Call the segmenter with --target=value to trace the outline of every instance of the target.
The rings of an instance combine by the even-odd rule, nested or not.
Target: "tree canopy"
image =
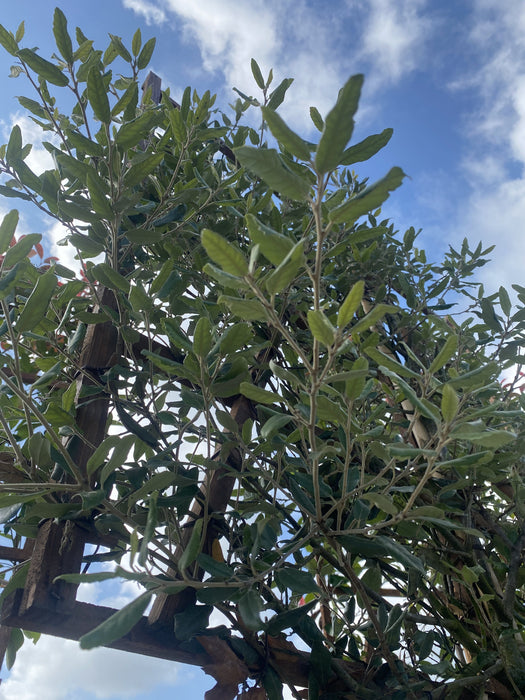
[[[4,536],[15,547],[36,538],[44,522],[83,529],[98,548],[84,552],[82,571],[55,571],[62,586],[117,578],[136,581],[143,590],[138,598],[80,638],[82,648],[111,644],[128,633],[146,613],[152,629],[168,630],[187,659],[206,657],[205,670],[218,681],[209,698],[281,698],[284,685],[298,698],[416,698],[525,697],[525,537],[524,400],[519,388],[525,318],[525,288],[514,285],[517,307],[504,287],[491,294],[473,276],[490,251],[464,241],[459,251],[451,247],[441,263],[429,262],[412,227],[401,235],[380,208],[405,177],[399,166],[371,185],[354,171],[389,143],[392,129],[351,142],[364,77],[350,77],[326,117],[310,108],[317,138],[311,143],[290,129],[278,112],[292,79],[276,84],[252,61],[257,97],[240,93],[228,113],[215,107],[215,97],[186,89],[178,105],[165,90],[158,103],[139,88],[156,43],[136,32],[128,46],[115,34],[101,51],[77,28],[74,40],[59,8],[52,24],[58,52],[48,59],[23,46],[24,28],[11,32],[0,26],[0,43],[12,58],[11,74],[31,87],[31,96],[17,99],[41,130],[55,167],[37,174],[26,164],[31,148],[16,125],[0,150],[1,196],[36,208],[68,230],[63,244],[74,247],[83,276],[44,254],[41,234],[17,236],[18,210],[9,211],[0,226],[0,515]],[[5,567],[3,601],[26,584],[29,561]],[[24,636],[14,628],[7,648],[11,664]]]

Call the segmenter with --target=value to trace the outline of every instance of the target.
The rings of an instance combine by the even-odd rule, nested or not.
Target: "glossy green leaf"
[[[63,12],[57,7],[54,12],[53,25],[53,31],[57,47],[60,53],[67,63],[69,64],[73,63],[73,51],[71,38],[67,29],[67,20]]]
[[[48,311],[50,302],[57,285],[58,280],[51,270],[39,277],[34,289],[23,308],[16,325],[18,332],[22,333],[36,328]]]
[[[317,340],[327,347],[331,347],[335,339],[335,329],[321,310],[310,310],[307,315],[308,325],[313,336]]]
[[[372,346],[368,346],[362,350],[379,365],[385,366],[400,376],[416,379],[420,379],[421,375],[402,364],[389,355],[383,352],[376,347]]]
[[[20,59],[25,63],[36,73],[42,78],[48,82],[58,86],[63,87],[69,84],[69,79],[57,66],[39,56],[33,51],[29,49],[21,49],[17,54]]]
[[[499,298],[501,309],[505,316],[509,317],[511,313],[512,306],[509,295],[505,288],[502,286],[500,286],[499,291]]]
[[[121,37],[117,36],[118,35],[109,34],[112,44],[118,55],[120,55],[123,60],[131,64],[132,60],[131,55],[123,43]]]
[[[362,86],[365,78],[360,74],[351,77],[341,89],[336,104],[326,117],[323,132],[316,151],[315,162],[316,171],[321,174],[331,171],[340,165],[346,146],[352,135],[354,126],[354,115],[357,110]]]
[[[287,255],[272,273],[266,278],[265,285],[268,293],[272,295],[280,293],[291,284],[293,280],[297,277],[303,265],[303,258],[304,242],[302,239],[293,246]]]
[[[98,68],[94,67],[88,72],[87,83],[87,95],[92,109],[96,118],[104,124],[110,124],[111,120],[111,112],[106,87],[102,76]]]
[[[393,129],[387,127],[383,132],[369,136],[359,143],[346,149],[341,159],[341,164],[346,166],[365,161],[371,158],[389,142],[393,134]]]
[[[311,119],[318,131],[322,132],[324,128],[324,121],[318,109],[312,106],[309,111]]]
[[[278,586],[283,589],[288,588],[294,593],[298,594],[315,593],[320,591],[312,575],[308,572],[289,566],[285,566],[275,571],[275,579]]]
[[[6,160],[8,164],[15,164],[21,159],[22,145],[22,138],[20,126],[16,124],[11,131],[6,151]]]
[[[293,78],[284,78],[281,82],[275,89],[271,94],[267,105],[269,109],[275,110],[281,105],[284,100],[286,93],[293,82]]]
[[[308,143],[292,130],[276,112],[263,105],[262,110],[263,117],[267,124],[272,134],[278,142],[284,146],[291,154],[302,160],[309,161],[311,148]]]
[[[203,358],[207,356],[212,346],[212,331],[210,322],[207,317],[203,316],[198,321],[195,327],[193,342],[193,348],[196,355]]]
[[[247,146],[242,146],[233,150],[235,155],[244,167],[253,172],[259,177],[271,188],[281,195],[294,200],[305,201],[308,197],[311,187],[310,182],[289,169],[275,149],[255,148]]]
[[[454,419],[457,414],[459,405],[459,399],[453,387],[449,384],[445,384],[442,389],[441,412],[445,421],[450,422]]]
[[[41,242],[42,234],[33,233],[19,239],[19,241],[12,247],[7,250],[4,260],[4,267],[9,268],[13,266],[22,259],[28,256],[34,245]]]
[[[184,570],[194,563],[201,550],[201,541],[203,526],[203,519],[200,518],[194,522],[189,542],[186,546],[179,560],[178,565],[180,571]]]
[[[67,138],[71,146],[75,148],[78,152],[82,152],[90,155],[99,157],[103,156],[104,150],[102,146],[97,142],[93,141],[77,131],[67,131]]]
[[[397,311],[396,307],[384,304],[378,304],[362,318],[350,327],[350,333],[360,333],[365,330],[370,329],[384,317],[386,313]]]
[[[116,141],[121,149],[126,150],[138,146],[142,140],[146,139],[153,130],[159,125],[160,119],[160,112],[153,110],[148,110],[136,118],[123,124],[118,131],[116,137]]]
[[[429,368],[429,372],[433,374],[446,365],[452,358],[456,352],[458,347],[458,336],[454,334],[450,334],[438,354],[432,362]]]
[[[251,68],[252,74],[258,87],[262,90],[265,88],[265,84],[264,79],[258,64],[253,57],[251,60]]]
[[[245,218],[250,238],[254,244],[258,244],[262,253],[272,264],[278,266],[288,254],[294,245],[294,240],[279,233],[261,222],[252,214],[247,214]]]
[[[240,614],[245,625],[251,630],[255,631],[260,630],[263,624],[259,614],[262,610],[262,602],[259,594],[254,589],[250,589],[239,598],[237,603]]]
[[[360,280],[354,284],[339,309],[337,321],[338,327],[343,328],[351,321],[355,313],[360,306],[364,292],[364,280]]]
[[[87,184],[92,207],[95,212],[102,217],[111,221],[115,216],[114,211],[109,200],[106,195],[106,185],[93,170],[89,170],[87,174]]]
[[[0,254],[2,254],[9,248],[18,224],[19,218],[19,211],[15,209],[9,212],[4,216],[1,224],[0,225]]]
[[[241,382],[240,387],[240,392],[248,398],[258,403],[269,404],[277,403],[282,401],[282,397],[275,393],[264,389],[254,384],[247,382]]]
[[[11,33],[8,31],[0,23],[0,43],[5,50],[12,55],[16,57],[18,50],[18,45]]]
[[[482,298],[480,301],[482,319],[489,329],[498,333],[503,330],[500,321],[495,312],[493,304],[486,298]]]
[[[241,277],[248,274],[248,263],[241,251],[237,247],[230,243],[219,234],[214,232],[209,229],[204,229],[201,234],[201,241],[207,253],[212,260],[221,266],[224,271],[229,274]]]
[[[142,595],[113,614],[106,620],[89,632],[80,638],[80,645],[82,649],[90,649],[100,646],[106,646],[126,635],[141,619],[148,605],[153,594],[153,591],[146,591]]]
[[[393,167],[385,177],[368,187],[339,206],[331,210],[329,214],[329,219],[334,223],[345,223],[349,225],[353,224],[358,218],[380,207],[389,197],[389,193],[397,188],[401,185],[405,175],[399,167]]]
[[[144,45],[138,57],[137,62],[137,67],[141,70],[145,69],[149,63],[153,54],[155,47],[156,43],[156,39],[153,37],[148,40]]]
[[[133,164],[126,172],[124,176],[124,184],[128,187],[132,187],[138,184],[152,173],[160,164],[164,158],[164,153],[155,153]]]
[[[130,284],[128,280],[115,270],[107,263],[100,263],[91,268],[93,276],[104,286],[115,291],[120,291],[127,294],[130,288]]]

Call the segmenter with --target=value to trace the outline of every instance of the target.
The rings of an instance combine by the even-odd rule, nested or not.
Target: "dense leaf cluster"
[[[68,229],[64,244],[75,247],[84,278],[52,259],[37,268],[27,257],[42,237],[14,238],[18,215],[14,209],[0,225],[0,340],[3,350],[0,372],[0,514],[6,539],[34,537],[43,518],[81,522],[112,544],[86,558],[93,570],[69,577],[70,582],[133,579],[145,588],[139,598],[80,641],[86,648],[110,642],[126,633],[142,616],[150,600],[174,602],[168,621],[181,643],[198,644],[203,635],[225,639],[251,677],[276,699],[288,683],[297,697],[347,697],[476,697],[483,689],[499,698],[525,696],[525,653],[523,404],[518,381],[525,322],[525,288],[515,286],[520,306],[513,307],[505,288],[490,297],[471,276],[489,251],[451,248],[442,264],[428,262],[411,228],[401,237],[390,221],[381,219],[380,207],[405,176],[397,166],[374,185],[358,179],[351,167],[385,147],[393,132],[389,129],[348,147],[364,78],[350,77],[326,118],[310,110],[320,138],[312,144],[293,132],[276,112],[292,80],[276,86],[251,62],[260,100],[240,94],[231,117],[214,110],[214,97],[185,90],[179,107],[165,91],[159,105],[139,91],[139,71],[147,67],[155,43],[136,33],[129,48],[115,35],[103,53],[77,28],[75,44],[59,9],[52,24],[58,51],[51,61],[22,46],[23,25],[14,34],[0,27],[0,43],[16,62],[10,72],[30,82],[34,96],[18,98],[42,130],[55,167],[38,174],[26,162],[31,149],[16,126],[0,151],[1,195],[33,205]],[[86,364],[86,349],[97,327],[105,330],[110,353],[105,365]],[[79,424],[79,414],[91,405],[103,413],[102,438],[94,445]],[[286,647],[291,659],[307,648],[307,673],[298,678],[273,650]],[[243,123],[246,110],[262,107],[259,131]],[[22,565],[7,590],[24,582]],[[517,377],[503,386],[499,379],[504,369]],[[101,560],[114,562],[111,572],[96,569]]]

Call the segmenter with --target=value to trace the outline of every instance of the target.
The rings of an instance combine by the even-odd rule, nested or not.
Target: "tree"
[[[114,34],[103,53],[77,28],[75,48],[62,11],[55,10],[53,29],[58,52],[50,61],[21,45],[23,25],[14,34],[0,26],[0,43],[13,57],[12,75],[29,81],[34,95],[18,99],[42,130],[56,167],[36,175],[25,162],[30,150],[16,125],[0,153],[1,195],[35,206],[68,229],[65,243],[76,248],[84,279],[53,259],[35,267],[28,258],[41,235],[14,238],[19,213],[11,211],[0,226],[0,284],[2,363],[0,370],[1,512],[5,536],[17,548],[25,538],[51,543],[36,568],[50,568],[48,591],[58,586],[63,602],[81,581],[134,579],[144,590],[134,602],[79,635],[83,648],[116,643],[139,624],[169,636],[179,659],[201,664],[218,681],[209,698],[280,697],[285,684],[295,697],[329,698],[414,697],[525,697],[525,672],[523,407],[519,385],[525,317],[525,287],[514,286],[521,307],[513,308],[506,289],[488,296],[472,276],[490,250],[451,247],[441,264],[428,263],[412,227],[401,237],[379,209],[405,176],[397,166],[371,186],[351,170],[389,143],[390,128],[348,147],[364,78],[351,76],[324,120],[314,107],[310,114],[320,137],[312,144],[293,132],[277,113],[292,80],[274,86],[251,61],[260,99],[240,94],[230,117],[214,109],[214,97],[186,89],[178,106],[165,91],[157,105],[149,88],[139,98],[139,72],[146,68],[155,46],[136,32],[129,48]],[[34,603],[34,560],[4,569],[3,620],[18,588],[26,609]],[[243,123],[246,110],[261,108],[260,131]],[[24,635],[14,628],[7,648],[11,664]],[[516,371],[515,380],[501,384],[501,371]],[[84,553],[84,542],[99,543],[94,553]],[[112,570],[96,568],[99,561],[112,562]]]

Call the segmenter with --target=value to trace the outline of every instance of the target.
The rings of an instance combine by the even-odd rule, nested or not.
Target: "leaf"
[[[445,384],[442,389],[441,412],[444,420],[449,424],[454,419],[457,413],[459,405],[459,399],[453,387],[449,384]]]
[[[283,235],[262,223],[252,214],[247,214],[245,218],[250,238],[254,244],[259,245],[261,251],[266,258],[274,265],[278,266],[289,253],[294,244],[293,239]]]
[[[357,110],[362,87],[364,80],[363,75],[359,74],[350,78],[340,90],[336,104],[326,117],[323,131],[316,151],[315,162],[316,171],[320,174],[328,172],[339,166],[346,146],[352,135],[354,126],[354,115]]]
[[[261,108],[263,116],[272,134],[278,142],[284,146],[291,154],[302,160],[309,161],[311,148],[302,138],[291,129],[287,125],[281,117],[274,111],[265,106]]]
[[[262,609],[261,599],[258,593],[254,589],[250,589],[237,600],[239,612],[247,628],[253,631],[256,631],[262,628],[263,624],[259,614]]]
[[[8,31],[0,24],[0,43],[5,50],[12,55],[16,56],[18,51],[18,47],[17,43],[10,32]]]
[[[275,579],[277,584],[281,589],[288,588],[295,594],[318,593],[319,589],[312,575],[308,572],[289,566],[285,566],[275,570]]]
[[[137,67],[141,70],[145,69],[149,63],[151,59],[156,43],[156,38],[152,37],[144,45],[138,57],[137,62]]]
[[[115,213],[111,205],[110,200],[106,197],[105,184],[95,172],[96,171],[90,169],[87,174],[87,184],[90,197],[90,201],[93,209],[96,213],[105,219],[111,221],[115,218]]]
[[[0,226],[0,254],[3,254],[9,247],[15,232],[19,219],[19,211],[15,209],[7,213],[4,217]]]
[[[446,365],[454,355],[456,353],[458,345],[458,336],[454,334],[450,334],[447,338],[442,348],[432,362],[429,368],[429,373],[433,374]]]
[[[500,304],[502,311],[506,317],[509,317],[512,309],[512,306],[508,292],[506,290],[503,286],[500,286],[499,291],[499,298]]]
[[[103,286],[116,291],[120,291],[126,294],[129,293],[130,285],[129,281],[107,263],[99,263],[91,268],[91,271],[94,276]]]
[[[229,242],[219,234],[214,232],[209,229],[204,229],[201,234],[201,240],[204,247],[210,258],[219,265],[226,273],[241,277],[247,275],[249,271],[248,262],[240,250]]]
[[[67,138],[70,145],[76,149],[78,154],[79,151],[92,156],[102,157],[104,153],[103,147],[98,143],[89,139],[78,131],[67,131]]]
[[[53,25],[53,31],[57,47],[65,61],[69,64],[73,64],[73,55],[72,42],[67,29],[67,20],[63,12],[57,7],[54,12]]]
[[[364,330],[372,328],[375,324],[383,318],[386,313],[399,311],[396,307],[384,304],[377,304],[373,309],[362,318],[350,327],[350,333],[362,332]]]
[[[116,51],[118,55],[120,55],[122,59],[130,64],[132,62],[132,58],[129,52],[124,45],[122,41],[121,37],[117,36],[118,35],[109,34],[111,39],[111,43]]]
[[[182,571],[189,567],[197,558],[201,550],[201,539],[203,527],[203,519],[200,518],[194,522],[190,538],[190,539],[181,556],[178,563],[179,570]]]
[[[387,144],[391,138],[393,133],[393,129],[388,128],[379,134],[371,135],[359,143],[346,149],[343,154],[340,164],[346,166],[365,161],[369,159],[373,156]]]
[[[360,280],[354,284],[339,309],[337,321],[338,327],[343,328],[348,324],[361,304],[365,285],[363,280]]]
[[[483,298],[480,300],[481,310],[481,315],[484,322],[490,330],[497,332],[498,333],[503,331],[500,321],[495,312],[493,304],[487,298]]]
[[[155,153],[132,165],[126,172],[124,176],[124,182],[125,186],[130,187],[137,185],[154,171],[163,160],[164,158],[164,153]]]
[[[203,358],[207,356],[212,346],[212,340],[211,325],[209,319],[203,315],[198,321],[195,327],[193,342],[193,349],[196,355]]]
[[[153,591],[147,591],[115,613],[95,628],[80,638],[80,645],[82,649],[91,649],[100,646],[106,646],[126,635],[141,619],[146,609],[153,594]]]
[[[309,111],[312,121],[317,129],[322,132],[324,128],[324,121],[319,111],[316,107],[312,106]]]
[[[37,74],[46,81],[58,86],[63,87],[69,84],[69,78],[55,65],[37,55],[35,52],[29,49],[21,49],[17,54],[19,58],[31,68]]]
[[[241,382],[240,387],[240,392],[248,398],[258,403],[269,404],[280,402],[284,399],[277,394],[266,390],[248,382]]]
[[[242,146],[233,150],[236,156],[243,166],[252,171],[259,177],[273,190],[284,196],[294,200],[307,201],[311,187],[310,182],[289,169],[275,149],[257,148]]]
[[[309,310],[307,316],[308,325],[313,336],[317,340],[327,347],[331,347],[335,339],[336,331],[328,319],[321,310]]]
[[[376,347],[371,346],[363,348],[363,351],[379,365],[385,366],[399,375],[415,379],[420,379],[421,377],[419,374],[405,366],[389,355],[383,352]]]
[[[295,244],[287,255],[273,272],[266,278],[265,285],[269,294],[273,295],[279,293],[289,286],[293,280],[297,277],[302,265],[303,261],[304,239]]]
[[[136,147],[141,141],[147,138],[152,130],[159,124],[160,118],[160,112],[153,110],[148,110],[136,118],[122,125],[116,135],[116,141],[120,148],[124,150]]]
[[[345,223],[349,225],[353,224],[358,218],[380,207],[389,197],[389,193],[399,187],[402,183],[405,173],[398,167],[393,167],[384,178],[371,185],[361,192],[329,212],[329,219],[334,223]]]
[[[50,302],[58,282],[57,277],[50,271],[39,277],[33,291],[24,306],[17,322],[16,327],[17,331],[21,333],[35,329],[48,312]]]
[[[293,82],[293,78],[284,78],[281,82],[277,87],[271,94],[267,105],[269,109],[275,110],[281,105],[284,100],[285,95],[287,91]]]
[[[255,59],[253,57],[251,60],[251,68],[252,74],[258,87],[264,91],[265,85],[264,79],[259,66]]]
[[[299,607],[287,610],[272,617],[267,623],[265,629],[266,633],[271,636],[278,636],[279,633],[286,629],[294,629],[305,615],[317,605],[318,601],[316,599],[304,604]]]
[[[92,67],[88,73],[87,82],[87,94],[89,102],[96,118],[104,124],[110,124],[111,120],[111,112],[105,84],[102,76],[100,72],[96,67]]]
[[[398,509],[393,502],[392,498],[384,494],[373,492],[367,492],[369,493],[362,494],[361,498],[368,501],[376,506],[381,510],[386,513],[390,515],[397,515]]]
[[[21,159],[22,143],[22,138],[21,131],[20,127],[16,124],[11,131],[10,137],[7,146],[6,155],[6,159],[9,164],[16,164]]]
[[[24,258],[28,256],[34,245],[40,242],[42,238],[41,234],[32,233],[34,234],[29,234],[19,240],[13,247],[9,248],[5,255],[4,262],[4,267],[8,269]]]

